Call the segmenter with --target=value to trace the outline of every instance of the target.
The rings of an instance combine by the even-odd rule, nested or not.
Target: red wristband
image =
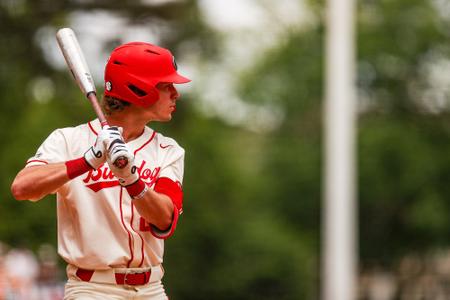
[[[147,187],[146,183],[142,180],[140,179],[135,182],[125,187],[129,195],[133,198],[139,195],[145,191]]]
[[[72,160],[67,161],[65,162],[67,175],[69,179],[72,179],[81,175],[92,169],[92,167],[88,164],[84,158],[85,157],[80,157],[80,158]]]

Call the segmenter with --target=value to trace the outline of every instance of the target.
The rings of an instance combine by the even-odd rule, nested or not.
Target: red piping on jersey
[[[133,231],[137,233],[140,238],[142,243],[141,246],[141,250],[142,258],[140,264],[139,262],[139,266],[140,268],[143,264],[144,258],[144,240],[142,236],[132,227],[132,224],[130,224]],[[137,152],[141,150],[151,142],[154,138],[156,134],[156,130],[155,132],[154,130],[151,136],[147,142],[146,142],[140,147],[134,151],[134,155],[136,156]],[[134,206],[132,202],[132,221],[133,219]]]
[[[27,165],[34,162],[38,162],[46,164],[48,164],[48,162],[41,160],[31,160],[27,162],[26,165]]]
[[[123,217],[123,211],[122,207],[123,201],[123,187],[121,187],[120,190],[120,210],[121,220],[122,224],[128,235],[129,246],[131,257],[129,261],[127,263],[127,267],[130,267],[130,265],[132,261],[134,258],[134,253],[132,243],[134,246],[134,242],[132,242],[132,236],[130,232],[126,227]]]
[[[134,155],[136,156],[136,153],[142,149],[151,142],[156,134],[156,131],[153,131],[153,133],[148,141],[146,142],[139,148],[134,151]]]
[[[140,233],[134,229],[132,223],[133,225],[134,213],[134,205],[132,201],[131,203],[131,211],[132,215],[130,223],[131,229],[140,237],[141,241],[141,260],[139,264],[139,267],[142,267],[144,259],[144,240]]]
[[[91,123],[92,122],[88,122],[88,125],[89,127],[95,135],[99,135],[98,134],[93,127]]]

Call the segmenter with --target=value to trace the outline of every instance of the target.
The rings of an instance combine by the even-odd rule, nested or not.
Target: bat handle
[[[128,164],[128,158],[124,156],[121,156],[117,158],[113,163],[117,168],[121,169],[125,168]]]
[[[128,158],[124,156],[119,156],[113,163],[117,168],[121,169],[125,168],[128,164]]]
[[[100,121],[100,124],[103,129],[105,126],[108,126],[108,123],[105,119],[104,121]]]
[[[97,97],[96,96],[96,92],[92,91],[86,94],[87,97],[91,103],[94,110],[100,122],[102,128],[109,125],[98,103]],[[121,169],[125,168],[128,164],[128,158],[124,156],[119,156],[113,163],[117,168]]]

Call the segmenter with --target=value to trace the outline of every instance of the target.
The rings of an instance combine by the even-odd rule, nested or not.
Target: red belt
[[[147,271],[148,272],[134,273],[115,273],[115,278],[116,284],[123,285],[144,285],[148,283],[150,278],[151,272]],[[77,277],[84,281],[89,282],[91,279],[95,271],[78,268],[76,272]]]

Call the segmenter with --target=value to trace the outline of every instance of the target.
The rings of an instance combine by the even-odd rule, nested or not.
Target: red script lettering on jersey
[[[107,164],[104,164],[96,170],[93,169],[89,171],[84,179],[82,179],[86,186],[95,192],[97,192],[104,188],[108,188],[118,186],[119,182],[114,175]],[[157,167],[152,170],[149,168],[145,168],[146,162],[147,161],[143,160],[140,165],[137,169],[138,174],[139,174],[141,179],[150,187],[154,185],[159,176],[161,168]]]

